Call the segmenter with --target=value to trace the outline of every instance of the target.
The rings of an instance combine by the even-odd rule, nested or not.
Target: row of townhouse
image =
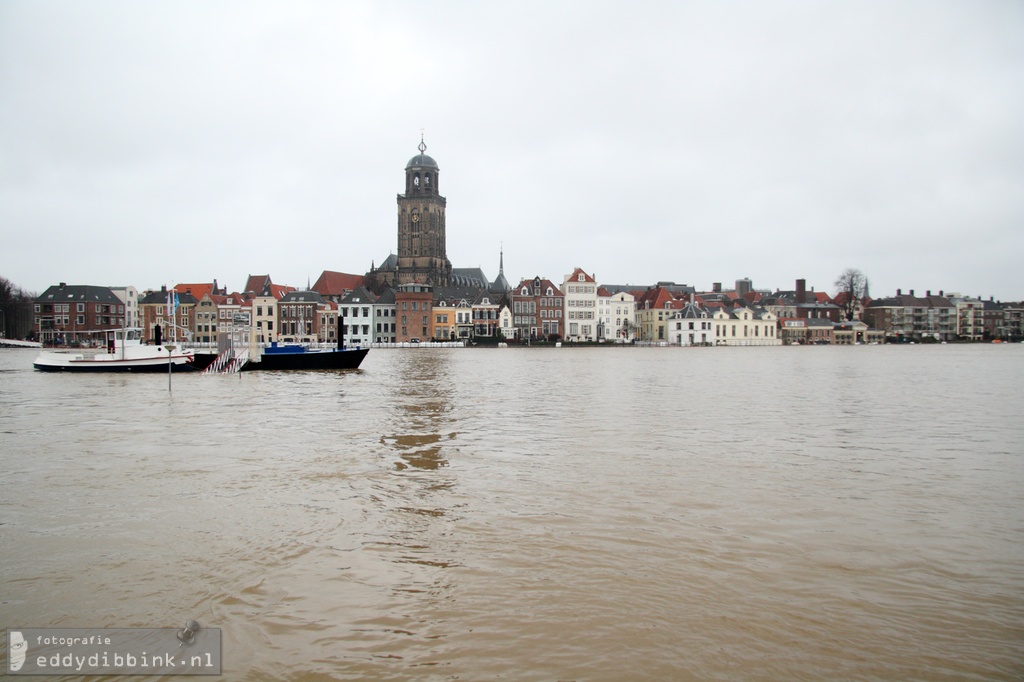
[[[1004,303],[956,294],[941,291],[935,296],[928,290],[922,298],[911,289],[907,295],[898,289],[896,295],[870,301],[864,309],[863,320],[875,329],[881,330],[888,339],[951,341],[955,340],[976,341],[999,339],[1024,339],[1024,303]]]
[[[761,345],[869,342],[900,339],[971,340],[1024,337],[1024,303],[1007,304],[950,294],[903,295],[857,302],[863,319],[843,320],[840,307],[826,294],[807,290],[803,279],[792,291],[758,292],[747,279],[738,282],[735,291],[723,291],[717,283],[709,293],[669,282],[642,289],[599,284],[594,276],[577,267],[558,284],[539,276],[491,289],[443,287],[408,282],[375,294],[360,284],[362,277],[325,271],[313,289],[298,290],[272,283],[268,275],[249,276],[244,292],[228,293],[215,282],[178,285],[139,295],[133,287],[53,286],[34,301],[37,337],[49,343],[103,344],[106,330],[129,326],[142,326],[145,339],[155,340],[157,326],[165,336],[218,346],[233,336],[251,332],[253,342],[313,342],[358,345],[433,340],[505,339],[669,343],[675,345]]]

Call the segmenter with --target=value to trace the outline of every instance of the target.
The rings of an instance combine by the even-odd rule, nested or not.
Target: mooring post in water
[[[172,344],[166,344],[165,347],[168,351],[168,389],[170,393],[172,389],[172,370],[173,366],[172,357],[172,353],[176,346]]]

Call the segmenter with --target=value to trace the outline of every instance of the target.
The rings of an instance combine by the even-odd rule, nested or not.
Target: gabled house
[[[667,322],[669,342],[673,345],[685,346],[706,345],[714,345],[716,341],[714,321],[709,311],[696,303],[687,302],[681,309],[677,310],[669,317]]]
[[[510,302],[502,302],[499,308],[498,315],[499,322],[498,326],[500,330],[502,338],[510,340],[518,338],[518,329],[514,324],[514,318]]]
[[[564,297],[560,289],[548,279],[537,276],[531,280],[524,279],[512,289],[510,295],[513,319],[513,325],[517,330],[516,337],[520,339],[555,340],[561,339],[563,335],[563,313]]]
[[[395,291],[389,287],[385,287],[381,293],[372,304],[373,326],[373,342],[378,343],[394,343],[396,336],[396,302]]]
[[[500,327],[499,322],[500,304],[505,295],[505,291],[486,290],[478,293],[471,305],[472,334],[473,338],[492,338],[498,336]]]
[[[679,306],[676,302],[678,300],[669,289],[660,286],[646,289],[636,301],[636,321],[637,339],[644,342],[667,342],[669,337],[666,323],[669,318]]]
[[[318,342],[321,344],[335,345],[339,343],[340,313],[340,304],[333,301],[326,300],[317,308],[317,313],[319,317],[319,328],[317,336]]]
[[[594,277],[577,267],[573,272],[565,276],[561,288],[564,298],[565,341],[596,341],[598,337],[600,319],[598,313],[598,286]]]
[[[456,308],[450,304],[448,300],[442,299],[434,302],[432,310],[432,339],[439,341],[447,341],[454,340],[457,334],[456,315]]]
[[[269,275],[249,275],[244,290],[241,292],[248,297],[252,297],[260,295],[272,295],[277,301],[290,291],[295,291],[294,287],[283,285],[274,284]]]
[[[615,341],[621,343],[632,341],[635,337],[636,302],[632,294],[625,291],[620,291],[613,293],[601,285],[597,293],[598,317],[598,336],[601,341]]]
[[[270,283],[267,276],[262,290],[250,296],[248,289],[246,295],[251,302],[253,335],[252,343],[265,344],[270,344],[279,340],[280,334],[280,326],[278,320],[278,302],[285,295],[284,288]],[[247,285],[255,283],[251,277]]]
[[[367,345],[373,342],[374,309],[373,305],[376,298],[366,287],[359,285],[340,300],[340,317],[339,322],[342,326],[342,332],[346,345],[360,346]]]

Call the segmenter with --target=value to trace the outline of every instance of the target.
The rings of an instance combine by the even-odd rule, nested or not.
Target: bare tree
[[[867,284],[866,276],[858,269],[854,268],[846,268],[833,284],[836,288],[836,297],[841,299],[845,320],[853,320],[858,301],[864,296]]]
[[[36,296],[23,290],[4,277],[0,277],[0,337],[17,338],[24,338],[33,332],[32,305]]]

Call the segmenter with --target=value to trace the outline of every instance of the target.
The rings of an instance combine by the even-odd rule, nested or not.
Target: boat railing
[[[203,370],[202,373],[204,375],[221,373],[230,360],[233,352],[233,349],[229,347],[217,356],[212,363]]]
[[[246,365],[249,359],[249,354],[248,349],[243,348],[224,368],[223,373],[237,373]]]

